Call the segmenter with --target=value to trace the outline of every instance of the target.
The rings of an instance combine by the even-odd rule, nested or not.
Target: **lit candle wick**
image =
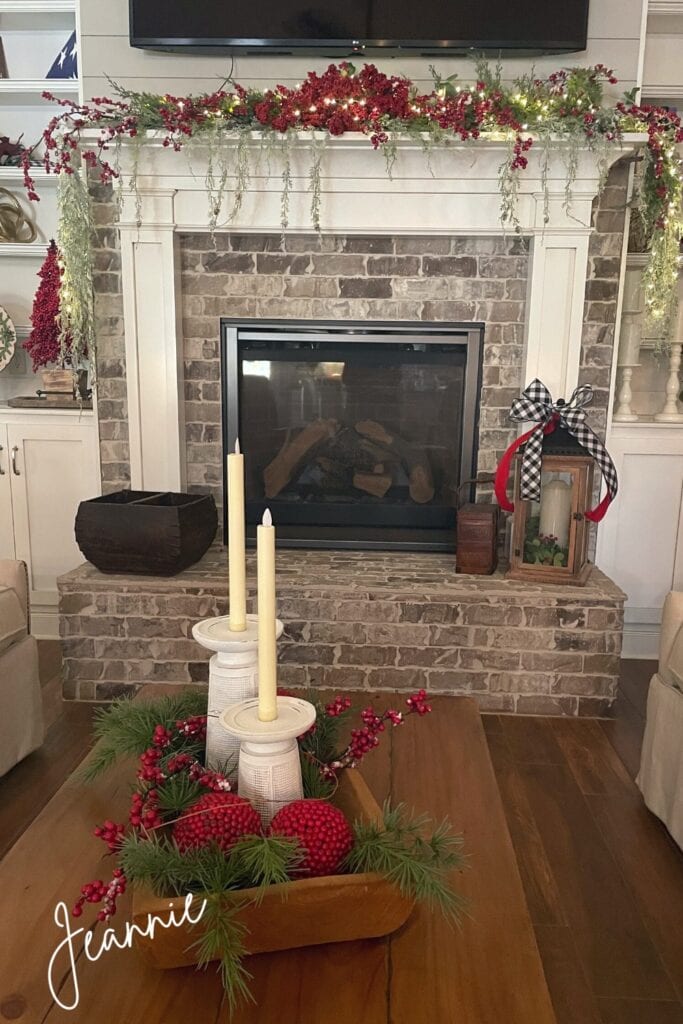
[[[266,508],[263,514],[262,521],[262,525],[268,527],[272,527],[273,523],[271,514],[270,509]]]
[[[236,438],[234,448],[234,453],[237,454],[241,454],[241,450],[239,440],[239,438]]]

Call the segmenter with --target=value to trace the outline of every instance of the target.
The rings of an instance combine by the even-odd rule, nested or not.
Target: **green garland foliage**
[[[133,702],[124,698],[96,711],[94,725],[94,734],[97,745],[81,770],[81,777],[86,781],[91,781],[108,769],[121,757],[139,756],[149,747],[155,726],[159,724],[171,729],[176,722],[193,716],[206,714],[206,692],[198,689],[181,691],[178,695],[167,696],[147,702]]]
[[[548,175],[550,153],[561,153],[566,167],[565,208],[569,214],[581,148],[595,151],[603,184],[608,166],[607,150],[629,132],[647,133],[638,202],[651,240],[651,258],[645,276],[647,313],[658,324],[670,322],[675,303],[675,279],[678,242],[683,232],[681,170],[677,146],[683,139],[682,123],[676,112],[637,102],[634,91],[615,104],[605,103],[603,85],[617,83],[612,71],[603,65],[560,69],[542,80],[532,72],[509,84],[503,81],[500,68],[481,60],[474,65],[476,83],[462,86],[454,75],[444,79],[433,69],[433,88],[425,93],[403,75],[387,76],[368,63],[358,70],[347,61],[331,66],[322,74],[310,73],[294,90],[280,85],[265,90],[244,88],[228,78],[214,93],[184,97],[133,91],[114,86],[117,98],[99,98],[88,105],[52,97],[61,107],[44,132],[45,169],[60,174],[60,246],[64,255],[62,337],[70,335],[76,356],[92,353],[94,342],[89,208],[79,160],[104,183],[117,180],[121,196],[125,186],[134,191],[139,219],[140,209],[136,169],[140,148],[149,132],[173,151],[202,147],[207,165],[208,226],[215,231],[228,190],[233,192],[231,218],[239,211],[250,180],[252,151],[256,160],[276,154],[281,181],[281,225],[287,227],[292,182],[291,143],[297,138],[307,137],[312,153],[309,180],[312,224],[319,229],[322,186],[321,164],[326,139],[350,133],[363,134],[384,154],[390,174],[399,138],[410,138],[422,144],[428,160],[433,148],[486,139],[508,140],[499,172],[502,223],[519,229],[516,203],[530,148],[539,149],[546,220],[549,212]],[[131,150],[131,177],[124,187],[118,162],[124,142]],[[38,199],[31,173],[31,150],[22,157],[28,198]]]
[[[393,806],[387,801],[383,806],[383,823],[357,821],[354,825],[355,843],[347,858],[346,867],[353,872],[377,872],[398,885],[404,895],[438,909],[450,920],[457,922],[465,911],[466,901],[451,888],[448,872],[465,867],[465,859],[462,853],[463,838],[452,833],[450,823],[446,820],[435,826],[426,815],[410,818],[404,803]]]

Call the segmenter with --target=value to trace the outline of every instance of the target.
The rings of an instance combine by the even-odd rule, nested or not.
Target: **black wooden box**
[[[79,503],[75,524],[75,536],[79,547],[86,559],[103,572],[169,576],[179,573],[200,559],[211,545],[217,530],[217,512],[213,496],[178,493],[123,490]]]

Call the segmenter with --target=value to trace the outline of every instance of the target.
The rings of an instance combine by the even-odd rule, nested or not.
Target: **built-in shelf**
[[[6,13],[19,14],[75,13],[76,7],[76,0],[0,0],[0,14]]]
[[[77,94],[79,90],[79,81],[75,79],[52,79],[30,80],[0,79],[0,94],[12,94],[17,95],[40,94],[46,90],[56,94],[62,94],[66,93]]]
[[[23,184],[24,176],[22,168],[13,166],[0,166],[0,182],[17,182]],[[40,181],[41,185],[46,184],[57,184],[58,179],[58,175],[54,174],[48,174],[43,167],[31,167],[30,172],[31,176],[36,182]]]
[[[35,242],[33,243],[0,243],[0,257],[4,257],[8,256],[43,259],[46,253],[47,243],[41,242]]]
[[[683,15],[683,0],[649,0],[648,9],[648,15]]]

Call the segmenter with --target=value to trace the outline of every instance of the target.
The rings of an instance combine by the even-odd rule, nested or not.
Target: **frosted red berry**
[[[269,831],[271,835],[298,839],[304,856],[297,870],[304,875],[313,877],[334,874],[341,870],[343,862],[353,845],[353,832],[343,813],[327,801],[311,799],[304,799],[289,804],[279,810],[272,820]]]
[[[175,823],[173,829],[173,838],[182,853],[191,848],[207,846],[214,841],[225,853],[243,836],[260,834],[262,830],[260,818],[257,812],[245,798],[230,792],[209,792],[189,807]]]

